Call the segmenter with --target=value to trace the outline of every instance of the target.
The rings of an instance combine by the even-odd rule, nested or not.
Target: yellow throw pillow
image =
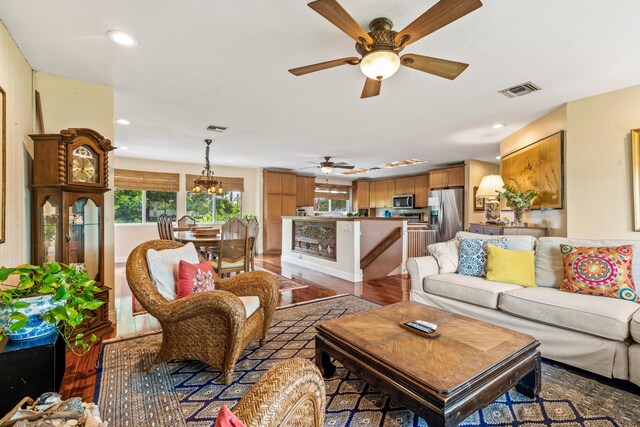
[[[492,245],[486,245],[487,257],[487,271],[486,276],[487,280],[514,284],[526,287],[536,287],[535,278],[534,257],[535,251],[519,251],[503,249]]]

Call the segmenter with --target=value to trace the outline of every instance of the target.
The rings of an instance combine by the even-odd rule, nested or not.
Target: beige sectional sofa
[[[636,285],[640,285],[640,241],[600,240],[582,240],[553,237],[545,237],[537,240],[530,236],[505,236],[508,250],[535,250],[536,288],[527,288],[508,283],[492,282],[482,278],[466,276],[455,273],[441,273],[437,260],[432,256],[408,259],[406,266],[411,278],[411,300],[423,303],[529,334],[537,338],[541,343],[540,349],[544,357],[596,373],[607,377],[629,380],[640,386],[640,304],[613,298],[584,295],[563,292],[558,289],[563,279],[562,257],[560,251],[560,243],[578,246],[617,246],[623,244],[635,244],[633,275]],[[493,239],[504,236],[490,236],[460,232],[457,237]]]

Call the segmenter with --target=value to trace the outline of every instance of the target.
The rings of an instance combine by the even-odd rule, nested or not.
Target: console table
[[[530,235],[536,238],[546,237],[548,233],[548,229],[546,227],[530,226],[511,226],[494,224],[474,223],[470,223],[470,232],[475,233],[489,235]]]

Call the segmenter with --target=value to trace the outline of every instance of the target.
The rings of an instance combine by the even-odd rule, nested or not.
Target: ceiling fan
[[[355,165],[350,165],[345,162],[332,162],[330,156],[324,156],[325,161],[317,163],[315,162],[307,162],[312,163],[317,165],[316,167],[320,169],[323,173],[327,174],[331,173],[335,169],[354,169]]]
[[[367,78],[360,98],[366,98],[379,95],[382,80],[391,76],[399,69],[400,65],[452,80],[462,73],[469,64],[413,54],[398,55],[405,47],[472,12],[482,6],[481,0],[440,0],[431,8],[421,15],[400,32],[392,31],[392,21],[386,18],[376,18],[369,25],[370,33],[365,31],[336,0],[316,0],[307,5],[339,28],[356,42],[355,49],[361,57],[348,57],[292,69],[288,71],[297,76],[343,65],[358,65]]]

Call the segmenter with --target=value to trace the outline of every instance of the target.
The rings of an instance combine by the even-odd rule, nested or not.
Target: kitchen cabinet
[[[414,194],[415,190],[415,179],[412,175],[411,177],[402,177],[394,179],[394,195],[405,195]]]
[[[263,238],[264,252],[273,254],[281,251],[282,247],[282,216],[292,216],[296,214],[297,195],[296,190],[297,178],[295,174],[275,172],[265,170],[263,174],[264,190],[264,211]]]
[[[392,179],[388,179],[383,181],[382,180],[384,188],[383,193],[383,207],[393,207],[394,184],[394,180]]]
[[[392,207],[392,201],[394,190],[394,179],[388,179],[386,180],[372,181],[370,189],[370,206],[377,208],[387,208]]]
[[[437,189],[457,187],[464,187],[465,183],[465,169],[464,165],[429,171],[429,187],[432,189]]]
[[[315,197],[315,177],[297,176],[296,179],[296,206],[313,206]]]
[[[370,182],[366,181],[356,181],[356,203],[358,209],[366,209],[370,207]]]
[[[427,207],[428,203],[428,194],[429,188],[428,179],[428,175],[419,175],[414,177],[414,192],[415,196],[414,201],[414,208],[422,208]]]

